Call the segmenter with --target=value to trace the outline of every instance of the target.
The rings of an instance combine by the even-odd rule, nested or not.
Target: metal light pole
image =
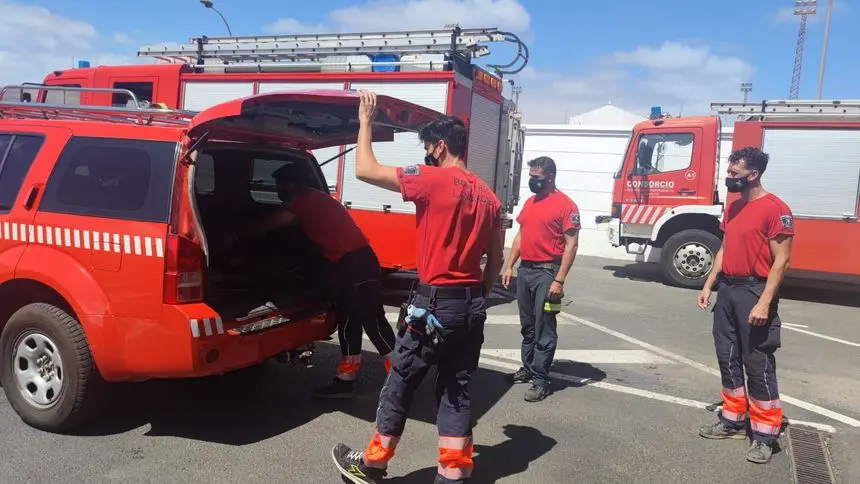
[[[817,98],[821,100],[826,60],[827,53],[831,18],[833,7],[833,0],[828,0],[824,35],[823,48],[817,94]]]
[[[748,93],[753,90],[752,89],[752,83],[746,82],[740,84],[740,90],[744,93],[743,96],[743,102],[747,104],[748,98]]]
[[[795,0],[793,14],[800,17],[800,25],[797,38],[795,57],[792,77],[790,89],[789,99],[798,99],[803,59],[803,54],[806,34],[806,30],[808,15],[817,15],[817,0]]]
[[[210,9],[216,12],[220,16],[226,27],[228,32],[229,36],[233,36],[230,28],[228,23],[223,15],[215,8],[212,0],[200,0],[200,2],[205,8]]]

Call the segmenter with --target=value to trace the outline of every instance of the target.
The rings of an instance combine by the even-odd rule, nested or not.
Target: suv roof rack
[[[29,83],[19,85],[8,85],[0,89],[0,119],[55,119],[100,121],[133,124],[179,126],[186,125],[198,113],[191,111],[153,108],[147,101],[140,101],[132,91],[125,89],[53,86]],[[70,104],[60,104],[20,101],[5,101],[8,92],[18,91],[20,99],[22,93],[36,89],[42,91],[52,91],[86,93],[110,93],[127,95],[129,100],[126,106],[109,106]]]

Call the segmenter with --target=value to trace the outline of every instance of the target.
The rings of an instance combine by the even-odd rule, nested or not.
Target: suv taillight
[[[164,302],[168,304],[183,304],[199,302],[203,302],[203,282],[204,256],[200,247],[189,239],[176,235],[168,235],[165,257]]]

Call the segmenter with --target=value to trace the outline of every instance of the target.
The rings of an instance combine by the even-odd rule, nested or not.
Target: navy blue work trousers
[[[535,267],[524,261],[518,268],[517,277],[517,296],[521,326],[522,343],[521,354],[523,367],[531,374],[534,384],[550,385],[550,368],[554,359],[558,341],[556,313],[544,311],[544,307],[550,287],[561,265],[552,263],[550,267]]]

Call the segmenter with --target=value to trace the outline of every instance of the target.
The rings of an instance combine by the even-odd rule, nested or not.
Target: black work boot
[[[728,426],[724,421],[721,420],[713,424],[702,426],[699,431],[699,436],[710,439],[719,439],[744,440],[747,438],[745,429],[743,428],[739,429]]]
[[[335,376],[330,383],[322,387],[315,390],[315,396],[319,398],[345,399],[352,398],[354,391],[354,382],[352,381],[343,380]]]
[[[531,382],[532,380],[531,374],[523,366],[514,373],[509,376],[514,384]]]
[[[543,400],[551,394],[550,388],[548,384],[533,383],[531,387],[525,392],[524,400],[528,402],[538,402]]]
[[[343,476],[352,482],[358,484],[380,484],[387,473],[383,470],[369,467],[364,463],[363,452],[353,450],[345,444],[337,444],[332,450],[332,458],[336,466]]]

